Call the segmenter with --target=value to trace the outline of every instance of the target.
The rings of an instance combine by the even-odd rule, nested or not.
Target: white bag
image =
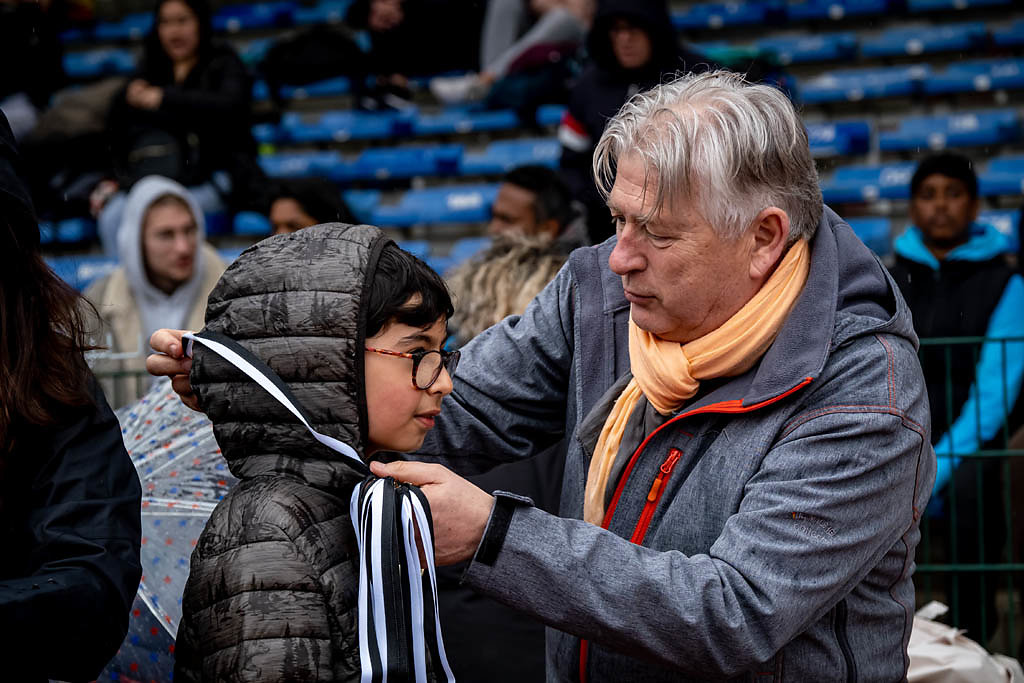
[[[932,620],[948,611],[946,605],[933,601],[919,610],[915,616],[908,648],[910,663],[907,677],[909,682],[944,683],[1024,683],[1024,672],[1017,660],[1001,655],[991,655],[979,644],[963,635],[963,631]]]

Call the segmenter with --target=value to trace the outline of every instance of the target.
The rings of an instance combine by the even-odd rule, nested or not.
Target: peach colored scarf
[[[667,415],[677,410],[698,391],[699,380],[740,375],[752,367],[769,348],[804,287],[809,270],[809,250],[806,240],[800,240],[792,246],[775,271],[751,300],[721,326],[702,337],[684,344],[664,340],[641,329],[631,319],[629,323],[629,353],[633,377],[615,403],[603,427],[589,467],[584,500],[584,520],[600,526],[605,514],[605,494],[609,478],[628,420],[643,395],[660,414]]]

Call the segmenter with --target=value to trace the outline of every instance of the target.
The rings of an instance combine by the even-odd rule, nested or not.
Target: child
[[[304,426],[266,392],[221,359],[197,344],[190,380],[201,407],[209,416],[230,470],[241,480],[215,509],[193,553],[177,639],[175,681],[356,681],[360,674],[356,597],[359,579],[359,556],[349,514],[349,493],[364,478],[343,456],[316,442]],[[371,227],[328,224],[268,239],[243,253],[226,272],[210,296],[205,329],[234,339],[270,366],[289,387],[318,431],[347,443],[365,459],[379,451],[410,451],[419,448],[452,385],[450,376],[459,355],[441,351],[453,306],[445,284],[435,272]]]

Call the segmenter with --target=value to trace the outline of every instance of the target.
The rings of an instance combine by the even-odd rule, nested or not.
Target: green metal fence
[[[923,519],[915,578],[918,606],[934,599],[950,605],[949,623],[968,630],[968,636],[992,650],[1019,657],[1022,637],[1021,596],[1024,562],[1020,551],[1024,497],[1014,496],[1024,481],[1024,432],[1019,432],[1021,422],[1017,388],[1008,370],[1012,357],[1024,355],[1024,338],[998,339],[968,337],[922,339],[920,356],[927,376],[931,378],[930,392],[939,392],[938,398],[933,397],[933,439],[940,437],[944,428],[959,418],[973,421],[979,433],[985,420],[1002,419],[998,431],[978,447],[966,452],[936,453],[939,460],[959,461],[948,484],[933,495],[933,501]],[[983,354],[1000,369],[999,376],[977,377],[972,390],[983,389],[996,399],[995,415],[991,404],[986,410],[981,400],[958,402],[955,397],[963,398],[966,387],[957,387],[957,372],[965,363],[976,367]],[[936,402],[944,414],[935,415]]]

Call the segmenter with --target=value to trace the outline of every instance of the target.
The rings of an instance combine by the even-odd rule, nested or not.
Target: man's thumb
[[[384,463],[376,461],[371,461],[370,466],[371,472],[379,477],[392,477],[398,481],[418,485],[434,481],[425,469],[429,470],[428,466],[423,463],[400,461],[389,463]]]

